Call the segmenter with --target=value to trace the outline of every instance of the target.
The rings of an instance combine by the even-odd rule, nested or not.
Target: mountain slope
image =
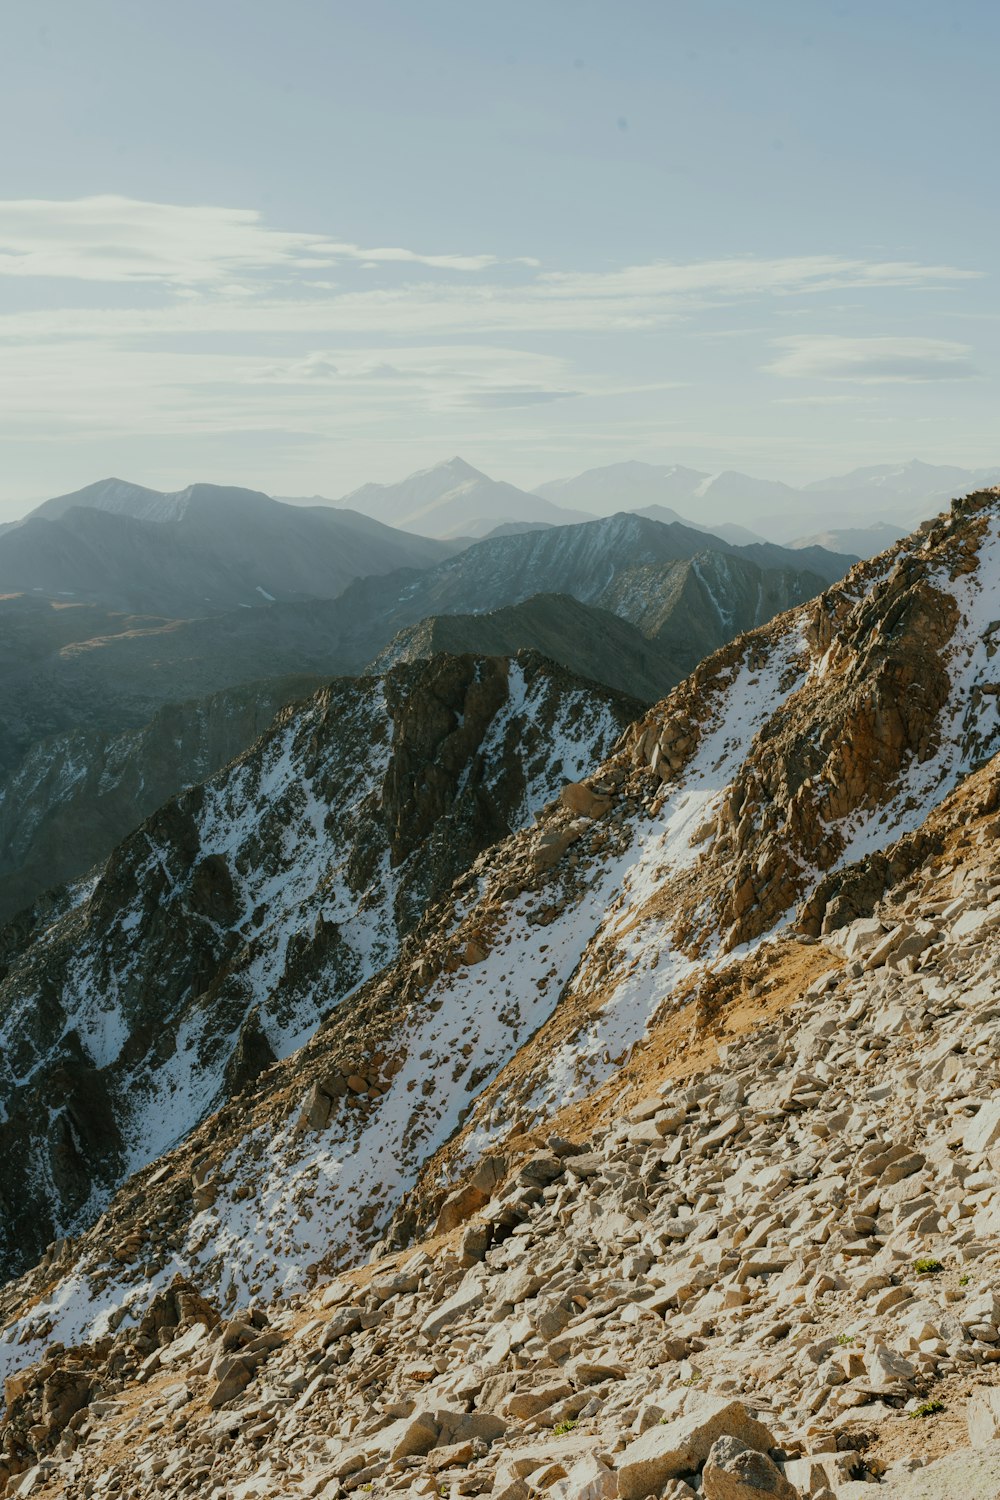
[[[405,534],[343,509],[286,506],[256,491],[199,484],[169,496],[111,480],[48,502],[0,534],[0,590],[33,592],[103,604],[113,608],[182,617],[209,614],[278,599],[329,598],[339,594],[354,577],[409,566],[428,566],[454,550],[443,543]]]
[[[112,854],[95,883],[66,894],[53,917],[27,914],[3,937],[0,1084],[0,1138],[8,1147],[0,1173],[0,1261],[24,1261],[101,1199],[125,1174],[168,1148],[228,1093],[301,1044],[344,996],[392,958],[423,912],[486,846],[523,823],[565,778],[579,775],[596,745],[607,750],[640,705],[575,678],[534,655],[510,660],[461,656],[398,668],[379,679],[341,680],[285,711],[256,745],[215,778],[168,803]]]
[[[647,506],[634,508],[634,513],[667,524],[681,524],[710,535],[718,537],[735,546],[747,546],[759,543],[764,543],[765,539],[747,528],[733,523],[720,522],[709,526],[687,519],[669,507],[655,504]]]
[[[707,652],[813,594],[843,571],[849,561],[818,549],[794,553],[764,544],[740,549],[682,526],[621,515],[604,520],[507,536],[475,544],[434,566],[360,578],[336,599],[267,603],[192,620],[130,615],[85,604],[20,596],[0,600],[0,684],[9,709],[0,730],[0,798],[17,805],[25,787],[37,788],[24,817],[45,820],[63,750],[37,748],[51,736],[70,736],[76,827],[89,823],[98,834],[106,809],[87,803],[102,780],[107,741],[143,728],[163,707],[301,673],[324,678],[366,670],[371,663],[425,655],[434,636],[450,649],[508,653],[534,647],[579,673],[648,701],[676,684]],[[110,528],[116,540],[131,526],[175,538],[174,522],[149,522],[70,506],[67,518]],[[50,883],[39,866],[18,891],[16,865],[8,863],[0,910],[9,912]],[[183,566],[184,549],[174,549],[178,572],[157,585],[162,603],[176,596],[176,580],[191,589],[195,575]],[[183,514],[223,516],[231,499],[206,504],[188,493]],[[146,740],[120,740],[133,745],[139,760],[118,783],[120,791],[143,774]],[[182,756],[173,761],[176,783],[154,782],[163,798],[197,776],[183,772]],[[571,595],[573,603],[526,607],[532,594]],[[11,848],[30,864],[29,839],[11,830]],[[484,626],[483,613],[522,605],[502,622]],[[400,654],[382,656],[399,631],[412,632]],[[61,879],[83,872],[76,860],[57,865]],[[419,622],[453,616],[454,623],[425,628],[418,646]],[[212,573],[211,546],[197,549]],[[604,614],[603,625],[587,614],[594,607]],[[113,593],[117,562],[106,573]],[[5,794],[3,776],[19,778]],[[156,805],[143,796],[143,815]],[[108,848],[99,838],[94,857]],[[259,496],[267,517],[272,503]]]
[[[431,616],[401,631],[371,663],[371,670],[379,673],[401,662],[429,658],[437,652],[471,651],[483,655],[512,655],[529,648],[563,664],[579,676],[616,687],[638,700],[649,702],[661,697],[676,681],[674,663],[636,627],[608,611],[583,604],[568,595],[539,594],[524,602],[484,613]]]
[[[369,483],[343,497],[337,504],[361,512],[391,526],[442,539],[484,535],[504,523],[526,521],[564,525],[588,518],[584,512],[558,506],[507,483],[493,480],[458,457],[412,475],[395,485]]]
[[[358,580],[340,602],[345,617],[354,621],[344,646],[366,661],[399,630],[429,615],[482,612],[522,601],[538,593],[565,593],[588,605],[606,608],[638,624],[672,565],[711,552],[732,557],[739,573],[745,561],[760,577],[760,568],[786,571],[789,585],[799,592],[786,602],[797,602],[843,574],[852,559],[818,552],[804,557],[776,547],[740,549],[681,525],[666,526],[634,515],[620,514],[601,520],[481,541],[419,576],[402,577],[394,596],[377,580]]]
[[[808,934],[869,909],[886,882],[883,851],[915,831],[934,804],[1000,740],[991,686],[1000,683],[987,636],[1000,560],[1000,504],[993,494],[957,507],[953,519],[874,564],[858,567],[841,586],[717,652],[631,733],[631,746],[600,773],[614,805],[590,822],[570,810],[551,812],[539,830],[499,846],[476,877],[447,898],[414,950],[344,1000],[296,1062],[278,1070],[254,1104],[255,1118],[278,1111],[258,1186],[247,1200],[236,1133],[258,1128],[238,1114],[216,1125],[219,1196],[211,1217],[171,1242],[182,1263],[206,1267],[225,1244],[224,1294],[245,1295],[257,1285],[271,1293],[322,1254],[355,1255],[388,1221],[389,1203],[463,1119],[476,1148],[571,1102],[610,1077],[613,1059],[640,1040],[652,1015],[698,984],[698,976],[796,915]],[[293,1127],[301,1094],[342,1056],[358,1048],[399,1060],[399,1073],[367,1113],[340,1115],[327,1133],[303,1137]],[[298,991],[272,965],[254,988],[260,1003],[278,1015]],[[544,1020],[544,1039],[498,1093],[488,1085]],[[408,1085],[429,1072],[453,1081],[409,1103]],[[269,1204],[270,1249],[263,1253],[254,1227],[258,1201]],[[314,1219],[300,1219],[302,1195],[312,1196]],[[583,807],[606,809],[605,792]]]
[[[785,1500],[941,1500],[992,1495],[1000,1478],[996,1423],[1000,1184],[995,1151],[999,883],[991,861],[1000,791],[997,759],[935,813],[927,832],[942,854],[889,894],[874,919],[843,929],[834,949],[785,938],[730,966],[711,992],[652,1028],[648,1046],[581,1108],[487,1156],[442,1205],[434,1236],[402,1253],[384,1254],[291,1301],[254,1305],[227,1321],[189,1278],[162,1289],[148,1308],[83,1347],[49,1346],[42,1360],[11,1378],[2,1430],[6,1465],[45,1500],[104,1488],[137,1497],[205,1492],[208,1483],[237,1497],[358,1492],[522,1494],[517,1485],[562,1496],[783,1496]],[[932,907],[933,939],[916,958],[901,953]],[[69,1255],[63,1247],[39,1274],[59,1279]]]
[[[47,890],[82,877],[159,807],[186,786],[205,780],[254,742],[284,705],[312,693],[321,685],[315,677],[302,676],[267,680],[221,691],[212,697],[163,706],[145,726],[113,733],[91,729],[71,731],[36,744],[11,774],[0,778],[0,925]]]
[[[794,554],[775,548],[732,549],[714,539],[706,553],[701,533],[621,515],[608,520],[499,538],[471,546],[443,565],[359,580],[338,599],[266,604],[185,622],[22,596],[0,600],[0,684],[9,708],[0,732],[0,829],[6,832],[6,858],[0,862],[0,916],[9,915],[50,885],[78,876],[163,800],[209,771],[198,747],[198,714],[160,757],[164,706],[234,692],[247,704],[257,691],[266,716],[283,690],[252,685],[302,674],[325,678],[426,655],[433,649],[507,654],[534,648],[582,675],[651,702],[677,683],[707,652],[814,593],[847,562],[819,550]],[[88,516],[113,527],[145,524],[70,507],[69,518]],[[122,823],[130,789],[143,785],[132,824]],[[547,594],[550,583],[566,591],[560,602],[531,600],[532,590]],[[249,742],[226,739],[229,756]],[[108,760],[117,768],[108,784]]]
[[[372,1251],[395,1258],[295,1310],[270,1309],[279,1337],[261,1342],[252,1311],[227,1325],[227,1345],[184,1364],[201,1334],[175,1352],[204,1405],[190,1407],[192,1433],[261,1423],[302,1460],[307,1438],[333,1425],[343,1440],[318,1450],[300,1485],[413,1477],[390,1463],[432,1451],[453,1415],[552,1388],[544,1407],[519,1402],[484,1439],[523,1453],[535,1413],[548,1464],[554,1427],[581,1423],[622,1496],[648,1493],[631,1440],[665,1441],[658,1398],[643,1421],[642,1401],[670,1382],[695,1402],[702,1368],[719,1398],[756,1383],[802,1426],[885,1401],[873,1424],[942,1374],[991,1368],[1000,1309],[989,1294],[1000,1256],[996,1225],[997,883],[991,861],[1000,804],[1000,678],[995,601],[1000,581],[1000,491],[980,494],[824,593],[721,649],[628,731],[611,756],[518,831],[482,853],[419,919],[397,957],[343,998],[296,1052],[266,1067],[258,1036],[239,1050],[245,1088],[125,1186],[99,1222],[6,1292],[1,1358],[12,1372],[55,1347],[26,1383],[10,1441],[37,1455],[63,1428],[38,1422],[38,1401],[67,1344],[95,1340],[71,1364],[131,1393],[158,1369],[161,1324],[188,1336],[206,1297],[226,1312],[301,1292]],[[108,930],[148,923],[121,978],[134,990],[190,960],[193,924],[217,942],[230,888],[218,863],[206,869],[158,827],[137,905],[134,855],[112,861],[92,916]],[[248,907],[263,891],[315,922],[308,862],[268,829],[271,816],[302,850],[320,835],[314,804],[280,748],[232,784],[226,870]],[[314,929],[302,971],[265,944],[245,992],[290,1044],[307,1032],[314,985],[336,972],[337,952],[320,956]],[[100,983],[53,1017],[52,1032],[86,1049],[127,1047],[120,986]],[[37,1089],[36,1164],[59,1126],[67,1072],[31,1082],[41,1020],[3,1051],[12,1091]],[[417,1448],[381,1450],[391,1421],[424,1423],[419,1386],[430,1384],[428,1435]],[[275,1477],[248,1444],[225,1458],[258,1493]],[[934,1305],[916,1257],[932,1253],[934,1274],[971,1266]],[[421,777],[407,764],[415,811],[378,820],[382,829],[421,829]],[[155,909],[177,889],[192,925],[175,940]],[[494,1484],[482,1449],[446,1459]],[[619,1112],[656,1084],[666,1096],[625,1121]],[[53,930],[11,958],[38,965]],[[445,1236],[408,1255],[398,1252],[430,1226]],[[52,1203],[51,1174],[18,1185]],[[846,1318],[865,1335],[852,1352],[839,1337]],[[702,1470],[712,1439],[675,1474]],[[221,983],[212,1002],[246,1016]],[[47,1009],[70,998],[49,980]],[[324,757],[303,723],[303,753]],[[636,1426],[617,1443],[609,1419]],[[418,765],[446,763],[434,745]],[[166,1073],[191,1062],[182,1045]],[[880,1440],[859,1427],[860,1449]]]

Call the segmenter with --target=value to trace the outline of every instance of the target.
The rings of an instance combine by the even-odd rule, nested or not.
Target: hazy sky
[[[199,479],[248,484],[279,493],[338,495],[366,479],[391,480],[457,452],[492,473],[525,485],[624,457],[743,469],[796,482],[865,463],[912,458],[974,466],[1000,462],[997,428],[1000,208],[995,77],[1000,11],[994,3],[638,0],[196,0],[8,0],[0,19],[0,118],[5,146],[0,208],[0,514],[112,473],[165,489]]]

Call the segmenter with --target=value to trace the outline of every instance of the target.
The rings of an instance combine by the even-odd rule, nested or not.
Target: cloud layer
[[[344,490],[372,473],[351,469],[394,447],[406,448],[399,471],[468,445],[482,462],[491,440],[565,454],[558,468],[585,467],[595,442],[613,456],[674,443],[676,434],[701,445],[714,425],[720,439],[756,453],[762,412],[788,407],[777,436],[785,452],[793,441],[791,415],[856,406],[873,422],[872,397],[831,396],[829,384],[898,387],[968,379],[977,373],[972,348],[919,321],[928,308],[954,305],[981,274],[974,268],[908,259],[831,254],[753,255],[568,267],[544,265],[530,255],[502,256],[476,245],[366,246],[357,238],[268,225],[255,209],[165,204],[105,195],[66,201],[0,200],[0,404],[8,472],[25,471],[60,445],[81,469],[51,490],[128,465],[119,452],[176,451],[176,471],[145,470],[138,477],[168,485],[203,475],[198,439],[231,445],[232,460],[217,476],[267,483],[267,475],[240,469],[244,447],[271,431],[277,444],[309,447],[330,465],[344,461],[343,477],[279,475],[279,486]],[[786,332],[831,324],[841,333]]]
[[[833,335],[803,335],[773,341],[782,353],[765,367],[771,373],[798,380],[814,379],[848,381],[866,384],[923,382],[941,380],[966,380],[978,375],[969,345],[952,341],[917,337],[886,337],[850,338]]]
[[[497,264],[493,255],[425,254],[401,248],[366,248],[313,233],[276,230],[264,225],[257,211],[208,206],[179,206],[104,195],[68,201],[32,200],[0,200],[0,275],[68,279],[109,283],[150,282],[179,287],[218,286],[248,273],[284,273],[301,276],[345,262],[418,265],[447,271],[476,272]]]

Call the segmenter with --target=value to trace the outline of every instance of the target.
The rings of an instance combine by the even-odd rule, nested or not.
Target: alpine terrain
[[[342,511],[297,509],[253,492],[199,486],[172,496],[111,481],[41,507],[30,524],[49,543],[63,525],[97,526],[103,540],[97,568],[86,550],[61,539],[59,560],[72,570],[73,592],[27,588],[35,573],[17,574],[22,590],[0,598],[0,680],[7,708],[0,734],[0,917],[11,915],[53,884],[82,876],[163,801],[213,772],[250,745],[279,707],[335,676],[357,674],[439,649],[507,655],[529,648],[647,704],[676,684],[705,653],[840,578],[851,561],[819,547],[794,551],[764,544],[738,548],[685,527],[627,515],[486,540],[459,548],[399,532]],[[24,537],[27,521],[0,534],[0,569]],[[133,612],[139,598],[153,597],[167,613]],[[226,608],[222,581],[235,571],[238,582]],[[136,557],[129,550],[135,527],[143,544]],[[344,587],[346,565],[363,570]],[[276,595],[250,585],[263,577]],[[352,527],[346,546],[337,528]]]
[[[977,491],[879,556],[720,644],[649,708],[530,653],[480,656],[404,650],[375,677],[337,680],[292,706],[237,760],[156,810],[89,878],[49,894],[0,931],[0,1253],[9,1279],[0,1292],[0,1477],[9,1496],[334,1497],[358,1494],[609,1500],[797,1500],[988,1500],[1000,1492],[1000,687],[1000,489]],[[656,599],[630,576],[614,611],[651,638]],[[554,535],[544,530],[483,543],[533,548]]]

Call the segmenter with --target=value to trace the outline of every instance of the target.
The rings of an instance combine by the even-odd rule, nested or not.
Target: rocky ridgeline
[[[168,802],[114,852],[95,879],[3,930],[0,945],[0,1267],[8,1274],[31,1264],[51,1239],[90,1224],[123,1178],[148,1163],[303,1042],[340,999],[395,957],[404,938],[482,850],[528,820],[532,809],[588,765],[596,745],[606,754],[640,706],[528,653],[518,659],[445,657],[395,669],[380,679],[341,679],[284,712],[253,747],[211,780]]]
[[[987,1500],[1000,1492],[1000,891],[994,855],[1000,824],[1000,761],[993,761],[934,815],[940,851],[875,910],[838,931],[822,971],[800,998],[740,1035],[727,1034],[725,1012],[713,1020],[719,1060],[679,1079],[675,1065],[631,1079],[624,1096],[607,1099],[586,1136],[558,1116],[544,1146],[476,1170],[480,1207],[444,1211],[437,1235],[282,1304],[247,1304],[226,1317],[180,1277],[137,1318],[74,1350],[57,1344],[8,1379],[1,1443],[10,1496],[334,1497],[366,1493],[560,1499],[859,1500],[882,1493],[889,1500]],[[773,956],[771,986],[802,948],[818,968],[825,946],[785,937]],[[373,1071],[344,1078],[323,1102],[379,1085]]]

